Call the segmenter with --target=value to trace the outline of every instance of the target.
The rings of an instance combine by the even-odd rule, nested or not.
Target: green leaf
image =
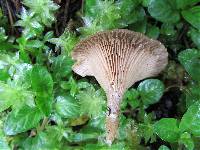
[[[44,36],[43,41],[45,41],[45,42],[52,38],[53,38],[54,34],[54,32],[52,31],[48,31]]]
[[[144,120],[143,123],[139,123],[138,134],[139,132],[140,137],[144,137],[145,143],[147,143],[150,139],[150,143],[152,143],[156,141],[156,134],[155,136],[153,128],[152,117],[153,117],[151,113],[147,115],[146,113],[142,116],[144,116],[143,119]]]
[[[56,79],[59,79],[63,77],[67,77],[71,74],[72,70],[71,68],[73,64],[73,62],[71,58],[67,56],[63,55],[60,55],[54,58],[53,59],[52,67],[53,73]]]
[[[158,27],[149,25],[147,28],[146,35],[151,38],[156,39],[158,38],[159,34],[160,34],[159,29]]]
[[[200,48],[200,31],[197,30],[193,28],[191,28],[188,33],[188,34],[191,38],[193,42],[197,47],[199,50]]]
[[[130,29],[137,32],[145,33],[146,32],[147,24],[147,19],[146,18],[140,21],[137,21],[137,22],[130,25],[129,24],[129,29]]]
[[[178,8],[182,8],[182,9],[188,6],[191,6],[199,2],[200,2],[200,0],[176,0],[177,9]]]
[[[184,114],[181,120],[180,125],[179,127],[181,132],[187,131],[195,136],[200,136],[200,104],[198,103],[194,103],[196,104],[191,105],[188,109],[186,113]]]
[[[186,132],[184,132],[181,136],[179,140],[180,143],[184,144],[187,149],[189,150],[193,150],[194,148],[194,143],[190,134]]]
[[[51,112],[52,108],[53,97],[51,96],[38,96],[40,95],[36,96],[36,99],[35,99],[37,107],[47,116],[49,116]]]
[[[6,34],[5,33],[5,29],[1,27],[0,28],[0,42],[4,42],[7,38]]]
[[[105,129],[105,117],[106,117],[104,113],[103,112],[98,116],[94,117],[90,119],[87,125],[89,128],[96,128],[96,129],[104,131]]]
[[[63,81],[59,82],[62,84],[60,84],[61,88],[65,89],[66,90],[70,90],[70,95],[74,97],[75,95],[76,93],[77,95],[78,90],[79,86],[78,88],[78,83],[76,82],[77,81],[72,78],[74,77],[70,77],[68,81],[66,82],[67,81]]]
[[[17,110],[12,110],[14,111],[10,112],[4,124],[4,132],[8,135],[15,135],[19,133],[24,132],[32,128],[34,128],[38,125],[40,120],[42,119],[42,115],[40,111],[36,108],[32,108],[28,106],[23,106],[23,107]]]
[[[30,77],[31,81],[31,85],[34,92],[36,92],[36,103],[37,105],[44,114],[48,116],[51,111],[52,106],[53,82],[51,75],[47,70],[46,68],[41,66],[35,65],[32,70]]]
[[[6,68],[2,69],[0,69],[0,80],[3,81],[8,81],[6,80],[10,77],[8,73],[8,69]]]
[[[184,90],[186,91],[184,92],[186,96],[186,107],[189,108],[189,106],[193,105],[194,103],[200,100],[200,95],[199,90],[200,92],[200,88],[199,84],[194,84],[192,83],[186,87],[188,88]]]
[[[82,91],[81,90],[77,96],[77,98],[80,102],[80,113],[83,114],[87,114],[94,117],[99,115],[102,111],[105,106],[105,97],[101,90],[97,90],[97,92],[94,87],[92,87],[92,86],[88,88]]]
[[[159,137],[165,141],[169,142],[173,142],[172,143],[177,141],[179,137],[179,129],[177,125],[177,120],[173,118],[164,118],[158,121],[153,125],[154,131]]]
[[[85,129],[78,133],[71,134],[68,139],[70,142],[78,142],[89,141],[93,139],[97,139],[99,136],[101,132],[100,132],[97,130],[93,128],[85,128]]]
[[[60,7],[51,0],[23,0],[24,5],[25,5],[31,9],[36,15],[38,19],[36,19],[42,23],[47,26],[51,26],[51,23],[55,20],[54,15],[55,11]]]
[[[114,143],[110,146],[104,144],[104,145],[99,143],[97,144],[86,144],[86,147],[85,145],[84,150],[129,150],[130,149],[126,144],[125,142],[117,142],[116,144]]]
[[[26,104],[33,102],[34,98],[34,93],[28,91],[22,87],[16,86],[17,85],[12,85],[12,83],[8,84],[6,84],[2,82],[0,82],[0,112],[4,111],[5,110],[11,106],[13,106],[15,108],[21,107],[21,105]],[[32,105],[31,103],[30,106]]]
[[[1,139],[0,137],[0,149],[3,150],[11,150],[11,149],[8,145],[8,143],[4,140],[6,139]]]
[[[44,29],[44,27],[40,24],[36,18],[34,18],[35,13],[34,12],[30,12],[28,11],[23,7],[21,12],[20,19],[21,20],[18,20],[15,24],[15,26],[19,26],[23,27],[23,36],[24,34],[23,38],[29,39],[30,38],[41,34]]]
[[[138,7],[139,3],[139,1],[137,0],[128,0],[124,1],[118,1],[117,5],[119,10],[121,11],[119,12],[121,17],[121,20],[120,20],[125,26],[129,24],[131,24],[137,21],[142,20],[143,20],[145,16],[145,12],[143,8],[142,7]]]
[[[5,135],[4,134],[2,130],[3,129],[1,129],[0,130],[0,149],[3,150],[11,150],[11,149],[8,144],[8,142]],[[0,121],[0,128],[1,128],[2,128],[2,121]]]
[[[32,88],[36,93],[37,91],[37,94],[42,96],[43,95],[52,95],[53,87],[53,81],[51,75],[47,70],[46,68],[38,65],[35,65],[32,70],[31,75],[31,84]]]
[[[30,40],[26,43],[26,47],[29,48],[40,48],[44,46],[44,43],[42,41],[36,40]]]
[[[153,138],[153,132],[154,134],[153,129],[153,128],[152,124],[148,123],[145,124],[146,123],[140,124],[139,125],[139,132],[142,136],[143,138],[144,136],[145,142],[146,144],[149,140],[149,139]]]
[[[122,103],[125,101],[130,104],[133,109],[134,109],[139,106],[140,103],[138,99],[139,95],[139,93],[136,89],[132,88],[133,89],[128,90],[124,95]]]
[[[174,25],[167,23],[163,23],[161,27],[161,33],[168,36],[172,36],[176,34],[176,32],[174,28]]]
[[[200,75],[199,77],[200,71],[200,51],[199,51],[195,49],[187,49],[179,53],[178,58],[181,63],[185,68],[186,70],[193,79],[197,81],[200,81]]]
[[[164,90],[164,86],[162,82],[156,79],[148,79],[140,83],[137,89],[139,92],[141,96],[141,98],[144,104],[147,105],[153,104],[159,101],[159,100],[163,94]]]
[[[29,150],[60,150],[62,145],[62,141],[61,141],[63,134],[63,130],[57,127],[52,127],[54,126],[47,128],[48,129],[44,132],[41,132],[34,137],[30,137],[26,139],[23,143],[23,148]]]
[[[158,150],[170,150],[167,146],[163,145],[161,145]]]
[[[51,43],[56,45],[56,47],[61,47],[62,50],[62,54],[68,54],[66,55],[70,56],[72,50],[76,44],[79,40],[74,33],[71,32],[67,30],[65,30],[63,34],[58,38],[52,38],[48,40]]]
[[[175,1],[176,0],[152,0],[148,6],[148,10],[151,16],[158,20],[162,22],[173,23],[175,23],[179,21],[180,20],[180,16],[178,11],[176,10],[174,5]]]
[[[58,96],[56,99],[56,105],[55,103],[56,110],[58,114],[65,118],[75,118],[79,116],[80,115],[80,111],[79,102],[78,104],[77,100],[70,96]]]
[[[18,99],[17,95],[18,91],[16,91],[11,88],[7,85],[1,82],[0,83],[0,112],[4,111],[5,110],[11,106],[12,106],[14,100],[15,101],[17,99]]]
[[[200,29],[200,6],[196,6],[194,7],[193,7],[187,10],[182,11],[183,18],[188,22],[194,27],[198,29],[199,31]]]
[[[151,0],[142,0],[142,4],[144,7],[148,7],[149,3],[150,5]]]

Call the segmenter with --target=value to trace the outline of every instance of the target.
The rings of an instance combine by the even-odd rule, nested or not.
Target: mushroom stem
[[[120,95],[116,92],[112,92],[107,94],[108,101],[107,102],[108,111],[106,119],[106,129],[107,133],[106,138],[106,143],[109,145],[111,145],[114,139],[116,138],[119,124],[120,105],[121,99],[122,96]]]

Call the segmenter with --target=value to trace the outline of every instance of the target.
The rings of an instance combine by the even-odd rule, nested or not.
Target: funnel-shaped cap
[[[156,75],[164,69],[167,64],[168,60],[168,54],[166,49],[160,42],[156,40],[150,39],[142,34],[135,32],[123,29],[117,29],[112,31],[100,32],[88,38],[81,41],[75,48],[72,54],[72,58],[77,61],[73,67],[73,71],[82,76],[94,76],[101,86],[105,91],[107,95],[108,101],[108,106],[111,110],[111,114],[113,118],[113,114],[118,116],[119,108],[119,104],[122,97],[125,91],[136,82],[145,78],[151,77]],[[112,137],[107,137],[107,141],[108,140],[112,141],[116,135],[116,130]],[[109,132],[114,132],[112,129],[109,129]],[[115,122],[116,120],[112,121]]]

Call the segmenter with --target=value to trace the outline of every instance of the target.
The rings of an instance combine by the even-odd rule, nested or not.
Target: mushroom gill
[[[96,34],[81,41],[75,48],[72,54],[72,58],[77,61],[76,62],[73,67],[73,71],[83,77],[88,76],[94,76],[98,82],[104,90],[107,96],[107,104],[109,111],[106,118],[106,132],[107,130],[106,141],[110,145],[115,138],[117,134],[119,122],[120,103],[124,94],[126,90],[130,87],[136,82],[145,78],[151,77],[156,75],[164,69],[168,62],[168,54],[166,48],[160,42],[156,40],[150,39],[142,34],[124,29],[117,29],[115,30],[102,32],[96,33]]]

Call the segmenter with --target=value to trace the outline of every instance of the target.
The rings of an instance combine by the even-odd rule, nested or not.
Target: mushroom
[[[110,31],[100,32],[83,40],[77,45],[72,53],[72,57],[76,62],[73,67],[73,71],[83,77],[88,76],[94,76],[105,92],[107,97],[107,106],[109,110],[106,119],[106,129],[107,133],[106,138],[106,142],[111,145],[113,141],[116,138],[119,124],[120,103],[122,100],[123,95],[127,89],[133,85],[136,82],[145,78],[155,76],[159,73],[164,69],[168,62],[168,54],[166,49],[163,44],[156,40],[150,39],[144,35],[140,33],[135,32],[124,29],[117,29]]]

